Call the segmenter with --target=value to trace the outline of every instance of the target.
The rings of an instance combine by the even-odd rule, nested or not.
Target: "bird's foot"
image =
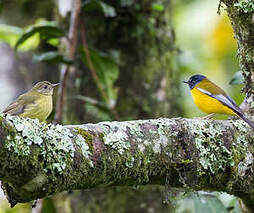
[[[212,119],[215,115],[217,113],[212,113],[208,115],[203,117],[195,117],[195,119],[204,120],[208,120]]]

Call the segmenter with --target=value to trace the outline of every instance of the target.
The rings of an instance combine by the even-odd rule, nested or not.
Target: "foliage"
[[[0,26],[0,40],[7,43],[12,47],[14,47],[16,44],[18,40],[24,32],[25,31],[21,28],[14,26],[2,24]],[[20,50],[26,51],[29,50],[34,49],[38,46],[39,42],[39,38],[38,35],[35,35],[31,37],[25,41],[24,41],[22,45],[20,45]]]
[[[27,27],[17,41],[15,45],[15,49],[16,49],[23,43],[28,39],[34,36],[35,35],[39,35],[40,40],[48,40],[52,38],[59,38],[63,36],[64,35],[62,31],[58,28],[56,22],[48,21],[41,19],[34,24],[35,25],[29,26]]]
[[[45,40],[49,42],[50,43],[52,43],[52,38],[58,38],[63,36],[63,32],[58,28],[56,22],[51,21],[47,21],[43,19],[40,19],[35,22],[35,24],[22,28],[15,26],[8,25],[2,24],[0,26],[0,40],[9,44],[10,46],[20,50],[25,51],[31,50],[37,48],[41,40]]]
[[[35,55],[33,55],[33,61],[37,63],[40,62],[57,63],[59,63],[72,64],[72,60],[69,58],[65,56],[64,56],[58,52],[56,51],[49,51],[51,52],[46,52],[41,54]]]
[[[86,0],[82,7],[85,12],[90,11],[97,11],[102,12],[105,16],[106,17],[115,17],[117,15],[116,12],[115,8],[104,2],[100,0],[88,0],[87,2]]]
[[[231,81],[228,83],[234,85],[239,84],[243,84],[243,79],[244,81],[243,76],[241,71],[239,71],[235,73],[232,77]]]
[[[114,107],[116,103],[117,95],[117,88],[114,88],[114,83],[117,79],[119,74],[119,68],[113,57],[100,51],[91,49],[89,50],[92,63],[99,79],[100,84],[103,85],[103,90],[106,94],[105,100],[104,100],[110,108]],[[85,65],[88,66],[88,62],[86,57],[84,53],[84,51],[82,51],[82,60]]]

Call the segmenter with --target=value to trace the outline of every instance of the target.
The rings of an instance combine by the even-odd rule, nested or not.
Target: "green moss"
[[[6,138],[7,140],[5,146],[9,151],[14,153],[18,156],[24,157],[30,155],[32,150],[34,149],[34,145],[38,147],[40,151],[39,152],[37,157],[41,155],[43,158],[47,159],[47,164],[45,167],[45,172],[50,172],[62,174],[66,167],[67,162],[72,162],[74,155],[74,149],[72,141],[73,139],[73,135],[70,130],[60,125],[55,125],[51,124],[41,123],[36,119],[25,118],[21,118],[17,116],[13,116],[7,115],[5,120],[15,127],[17,132],[13,132],[8,134]]]
[[[149,175],[151,175],[151,171],[157,171],[156,167],[153,169],[152,165],[153,159],[150,159],[150,156],[141,152],[132,153],[126,152],[120,154],[117,150],[111,149],[106,153],[102,154],[101,158],[103,167],[103,172],[98,175],[96,181],[107,185],[141,185],[149,183]]]
[[[252,13],[254,10],[254,4],[253,0],[239,0],[239,2],[238,3],[234,3],[234,5],[237,9],[237,11],[247,13]]]
[[[229,165],[233,166],[234,162],[233,160],[231,151],[226,148],[223,143],[222,139],[223,133],[223,129],[218,129],[217,126],[210,123],[209,124],[204,121],[197,120],[193,120],[190,122],[186,122],[186,126],[193,131],[192,134],[196,137],[194,138],[196,147],[199,152],[199,159],[200,167],[198,172],[202,172],[203,170],[208,171],[212,174],[218,173],[218,171],[222,171],[227,167],[224,165]]]
[[[90,132],[81,128],[76,128],[74,129],[78,132],[76,133],[80,135],[85,139],[85,144],[86,142],[89,147],[89,150],[92,154],[93,152],[93,137]]]
[[[181,160],[181,163],[184,164],[189,164],[193,162],[193,161],[188,159],[186,160]]]

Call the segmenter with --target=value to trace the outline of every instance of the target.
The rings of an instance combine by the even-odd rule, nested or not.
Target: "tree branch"
[[[253,131],[241,120],[231,121],[213,121],[178,118],[172,119],[163,118],[151,120],[143,120],[119,122],[103,122],[96,124],[90,124],[67,126],[40,123],[36,120],[19,118],[14,116],[0,117],[0,178],[3,182],[3,187],[6,195],[12,206],[19,202],[25,202],[43,197],[66,190],[90,188],[100,186],[125,185],[168,184],[172,187],[182,187],[194,190],[201,190],[224,191],[242,198],[246,203],[253,206],[254,196],[253,191],[254,185],[253,156],[254,152],[253,147]]]
[[[91,58],[87,42],[86,36],[86,32],[84,22],[80,23],[80,29],[82,42],[85,54],[90,72],[91,72],[91,75],[97,87],[100,94],[104,101],[107,105],[109,109],[112,113],[114,116],[116,120],[120,120],[120,117],[118,113],[115,108],[115,106],[111,107],[110,107],[107,95],[104,89],[103,90],[103,86],[100,81],[97,74],[93,64]]]
[[[75,54],[77,45],[78,35],[78,26],[81,7],[81,0],[73,0],[73,5],[70,22],[70,27],[68,37],[68,42],[65,42],[66,49],[68,56],[72,59],[74,59]],[[67,82],[70,70],[70,65],[64,64],[63,64],[61,68],[60,79],[60,83],[58,93],[58,97],[56,105],[56,112],[54,120],[58,123],[62,123],[63,110],[65,105],[66,93]]]

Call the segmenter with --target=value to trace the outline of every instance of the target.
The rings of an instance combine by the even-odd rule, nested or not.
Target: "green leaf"
[[[117,96],[118,91],[117,88],[114,88],[114,82],[118,79],[119,71],[119,67],[118,65],[111,56],[104,53],[100,51],[96,50],[89,49],[90,53],[91,61],[93,64],[96,73],[99,79],[99,83],[103,86],[103,89],[107,96],[107,99],[105,100],[107,104],[110,108],[114,107],[116,102]],[[82,50],[82,59],[84,64],[88,67],[89,67],[85,53]]]
[[[10,25],[0,24],[0,41],[7,43],[12,47],[14,47],[20,36],[23,34],[24,30],[21,28],[14,26]],[[25,42],[20,46],[20,50],[26,51],[37,47],[39,43],[39,36],[37,35],[35,35],[31,37]]]
[[[9,44],[9,45],[13,47],[15,44],[19,36],[23,33],[23,29],[18,27],[12,26],[10,25],[0,24],[0,40],[5,42]]]
[[[83,10],[88,11],[97,11],[104,12],[102,13],[106,16],[104,17],[115,17],[116,15],[116,13],[115,8],[110,5],[105,3],[105,2],[98,0],[90,0],[86,1],[83,5]]]
[[[164,10],[164,5],[158,3],[154,3],[153,5],[152,3],[152,9],[156,11],[159,11],[160,12]]]
[[[50,52],[43,53],[38,55],[34,55],[33,57],[33,61],[36,62],[41,62],[56,63],[60,63],[71,64],[72,62],[72,60],[67,57],[62,55],[58,52],[54,51],[50,51]]]
[[[94,119],[101,121],[112,121],[113,116],[108,112],[104,112],[106,111],[102,110],[96,106],[91,104],[87,102],[85,105],[85,107],[86,111],[94,117]]]
[[[241,71],[239,71],[235,73],[232,78],[230,82],[229,83],[229,84],[234,85],[244,84],[243,83],[243,81],[244,79]]]
[[[110,115],[111,113],[111,111],[105,103],[101,102],[98,101],[90,97],[78,95],[73,97],[75,98],[90,104],[96,107],[100,110]]]
[[[63,36],[64,36],[64,34],[61,29],[58,28],[56,24],[56,22],[43,20],[44,19],[40,19],[33,25],[28,27],[22,34],[19,38],[15,45],[15,50],[28,39],[37,34],[39,35],[40,39],[44,39],[46,40],[52,38],[59,38]]]
[[[15,51],[18,47],[18,46],[25,42],[27,39],[31,37],[37,33],[39,33],[41,39],[58,38],[63,36],[64,35],[62,31],[59,28],[51,26],[41,26],[39,27],[32,27],[30,28],[22,34],[18,40],[15,45]]]
[[[47,43],[53,46],[57,47],[60,43],[60,39],[58,38],[51,38],[47,40]]]

